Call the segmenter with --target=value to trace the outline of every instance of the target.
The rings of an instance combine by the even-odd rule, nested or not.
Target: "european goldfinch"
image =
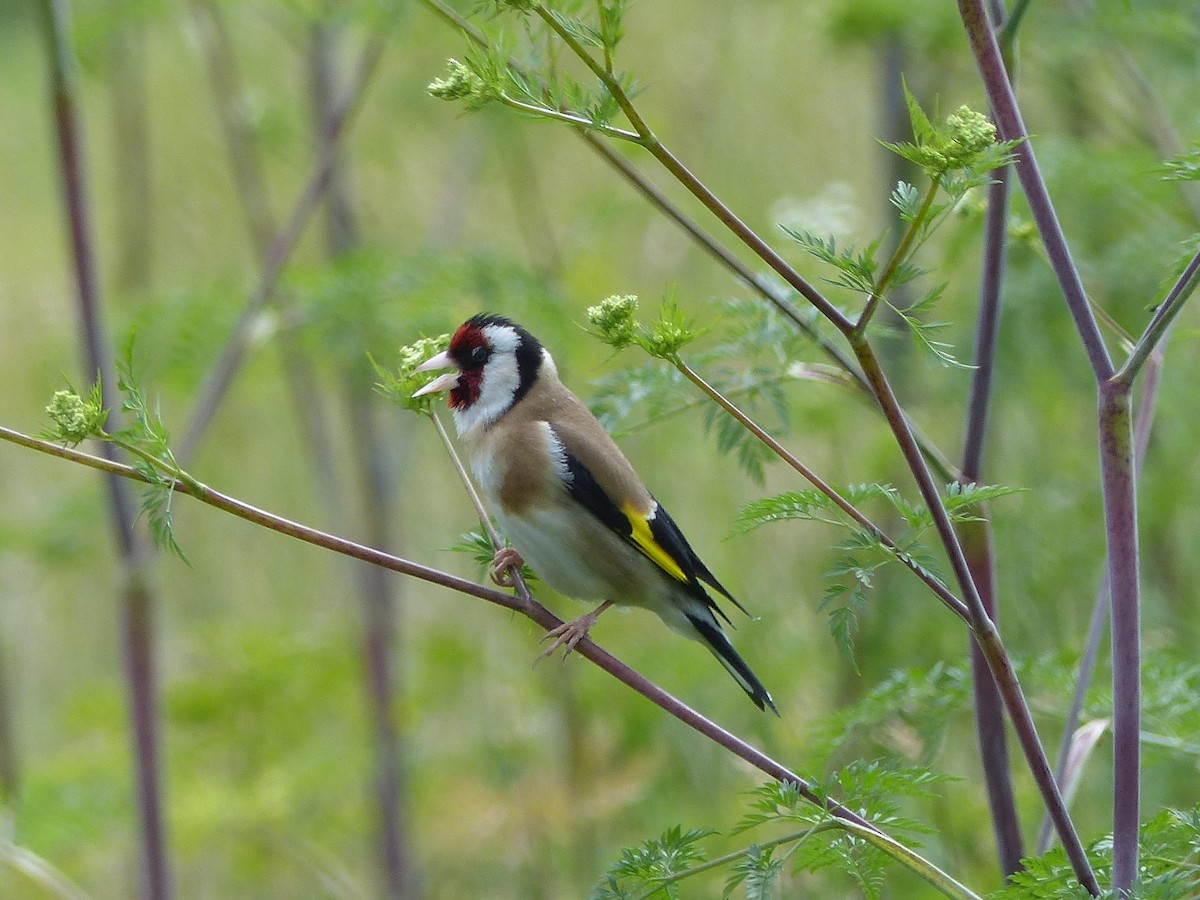
[[[639,606],[653,611],[674,631],[705,644],[758,706],[778,713],[770,695],[729,642],[716,616],[729,620],[701,585],[705,582],[745,612],[699,558],[665,509],[656,502],[623,454],[584,404],[560,382],[553,359],[534,336],[511,320],[483,313],[468,320],[455,331],[448,349],[423,363],[418,372],[452,367],[413,396],[447,390],[455,425],[485,499],[515,551],[497,553],[492,577],[524,559],[544,582],[567,597],[604,602],[590,613],[549,633],[556,639],[547,654],[563,643],[567,653],[585,636],[600,614],[612,604]]]

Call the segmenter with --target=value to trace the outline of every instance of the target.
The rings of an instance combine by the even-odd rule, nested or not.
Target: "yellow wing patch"
[[[628,503],[623,503],[620,509],[631,526],[630,540],[636,545],[641,552],[673,578],[683,583],[688,583],[688,578],[675,560],[656,540],[651,532],[649,520]]]

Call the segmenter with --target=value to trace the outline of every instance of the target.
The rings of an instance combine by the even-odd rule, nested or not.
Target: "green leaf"
[[[725,885],[724,892],[727,897],[738,885],[744,885],[744,893],[747,900],[771,900],[784,866],[783,860],[773,858],[774,847],[762,848],[753,843],[746,851],[745,855],[733,864],[733,871]]]
[[[592,894],[593,898],[615,898],[632,896],[631,887],[652,887],[657,882],[685,873],[692,865],[705,859],[705,855],[699,845],[700,841],[716,833],[711,829],[692,829],[685,831],[678,825],[669,829],[657,838],[649,840],[637,847],[624,849],[619,860],[611,867]],[[662,889],[668,897],[679,897],[677,883],[663,884]]]
[[[875,287],[875,275],[878,265],[875,256],[881,240],[872,241],[862,252],[852,247],[839,250],[834,236],[823,239],[809,232],[780,226],[809,255],[834,267],[839,273],[836,277],[824,279],[829,283],[839,285],[857,293],[870,294]]]
[[[173,552],[190,565],[189,561],[175,537],[172,505],[176,482],[187,477],[178,464],[170,447],[170,440],[157,402],[151,407],[140,385],[133,361],[135,334],[131,333],[128,343],[116,363],[119,390],[123,393],[122,409],[133,419],[120,431],[110,435],[110,439],[133,454],[133,466],[148,480],[143,492],[141,512],[145,516],[155,547]]]
[[[931,289],[915,303],[908,307],[902,309],[889,302],[889,306],[899,315],[908,326],[916,345],[935,361],[943,366],[964,369],[974,369],[973,365],[960,362],[953,354],[951,344],[935,339],[933,335],[949,326],[949,322],[925,322],[917,318],[918,314],[928,311],[939,299],[946,286],[942,284]]]
[[[927,670],[913,668],[896,672],[874,687],[854,705],[824,717],[813,727],[813,742],[817,752],[830,755],[843,752],[853,745],[860,754],[883,752],[909,758],[917,747],[920,760],[931,762],[951,722],[957,717],[968,715],[970,709],[971,677],[966,666],[938,663]]]
[[[461,535],[459,542],[448,548],[452,552],[469,554],[481,566],[486,570],[490,568],[496,553],[490,538],[481,524],[480,530],[466,532]],[[537,576],[528,565],[521,565],[521,575],[528,585],[537,581]]]
[[[1200,894],[1200,807],[1186,810],[1166,809],[1142,825],[1139,831],[1139,871],[1134,895],[1140,900],[1190,900]],[[1022,860],[1022,868],[1011,876],[1006,887],[988,896],[991,900],[1085,900],[1089,896],[1078,883],[1073,870],[1060,847],[1043,856]],[[1086,853],[1102,884],[1110,878],[1112,859],[1111,836],[1090,843]]]
[[[1163,180],[1171,181],[1191,181],[1200,180],[1200,147],[1196,147],[1181,153],[1164,162],[1160,169]]]
[[[841,583],[834,583],[828,586],[819,608],[827,612],[831,635],[840,653],[856,674],[860,672],[855,655],[855,637],[859,628],[859,620],[866,608],[867,596],[863,585],[851,587]]]
[[[914,186],[903,181],[899,181],[889,198],[890,202],[896,207],[900,214],[902,220],[909,222],[914,221],[919,213],[921,205],[921,196],[919,192]]]

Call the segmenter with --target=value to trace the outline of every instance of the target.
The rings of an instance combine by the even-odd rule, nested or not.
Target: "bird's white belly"
[[[672,608],[666,601],[669,589],[666,579],[633,548],[617,536],[589,521],[589,528],[582,530],[571,519],[575,516],[590,518],[591,514],[583,510],[564,509],[560,507],[525,511],[520,517],[497,515],[498,522],[512,544],[542,581],[561,594],[581,600],[612,600],[620,604],[641,606],[662,614]]]
[[[498,515],[499,524],[511,543],[541,580],[560,593],[577,599],[598,601],[610,598],[619,587],[606,579],[589,564],[588,557],[578,555],[568,532],[568,526],[561,511],[552,509],[527,511],[522,517]]]

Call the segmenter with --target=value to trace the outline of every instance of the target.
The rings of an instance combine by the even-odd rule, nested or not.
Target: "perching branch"
[[[319,547],[493,603],[525,616],[548,632],[564,623],[537,601],[507,594],[474,582],[289,520],[224,494],[194,479],[174,481],[173,490],[244,520]],[[794,783],[803,797],[849,823],[891,841],[877,827],[832,799],[819,797],[804,779],[680,701],[585,637],[573,650],[685,724],[775,780]],[[40,439],[0,426],[0,439],[136,482],[150,483],[150,477],[130,466]]]

